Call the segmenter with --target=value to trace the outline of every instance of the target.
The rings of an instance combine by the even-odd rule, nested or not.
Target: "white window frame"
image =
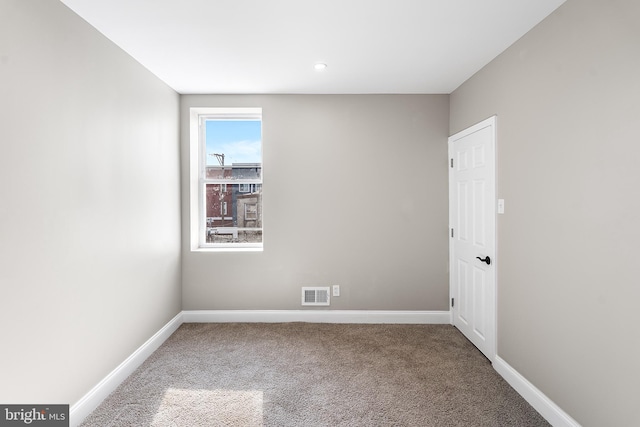
[[[224,185],[229,184],[244,184],[263,185],[264,166],[261,158],[261,173],[259,179],[240,179],[224,182],[218,180],[206,179],[206,148],[204,142],[204,122],[209,119],[234,120],[262,120],[262,108],[228,108],[194,107],[190,109],[190,245],[192,251],[262,251],[264,242],[256,243],[207,243],[206,238],[207,229],[206,218],[206,184],[217,183]],[[262,217],[263,231],[264,229],[264,217]]]

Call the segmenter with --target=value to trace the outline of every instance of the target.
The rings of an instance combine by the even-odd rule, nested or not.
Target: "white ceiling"
[[[179,93],[305,93],[309,94],[414,93],[450,93],[553,11],[566,0],[146,0],[60,0]],[[325,62],[328,66],[324,72],[314,71],[315,62]]]

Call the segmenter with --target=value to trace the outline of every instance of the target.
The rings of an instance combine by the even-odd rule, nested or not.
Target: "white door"
[[[496,280],[495,197],[495,150],[496,120],[495,116],[449,137],[449,157],[450,263],[450,287],[452,322],[492,363],[496,352]]]

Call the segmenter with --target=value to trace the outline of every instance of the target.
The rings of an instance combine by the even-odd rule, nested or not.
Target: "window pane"
[[[255,164],[260,165],[262,160],[261,145],[261,120],[212,120],[206,120],[206,166],[217,166],[237,164]]]
[[[262,184],[206,184],[206,231],[205,242],[210,243],[262,243]]]

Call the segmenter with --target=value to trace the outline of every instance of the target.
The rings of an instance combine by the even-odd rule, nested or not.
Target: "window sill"
[[[191,249],[191,252],[198,252],[202,253],[211,252],[263,252],[263,247],[200,247]]]

